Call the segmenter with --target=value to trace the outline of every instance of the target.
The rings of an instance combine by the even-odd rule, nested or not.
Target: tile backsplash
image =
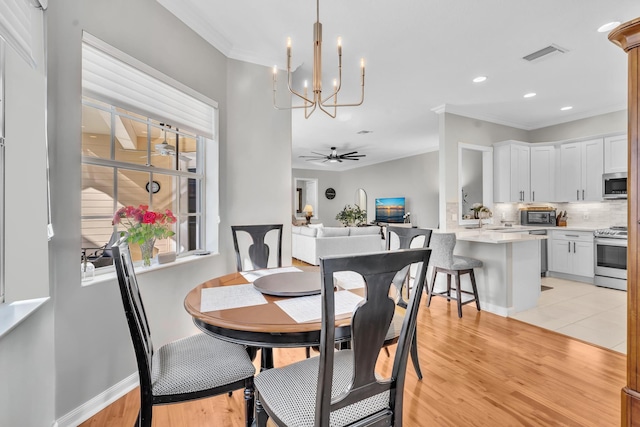
[[[567,211],[567,226],[605,228],[611,226],[627,226],[627,200],[612,200],[610,201],[575,203],[549,203],[541,204],[540,206],[550,206],[554,208],[558,211]],[[530,207],[534,205],[509,203],[495,203],[493,211],[493,220],[494,224],[499,224],[501,220],[520,224],[520,217],[519,210],[524,206]]]

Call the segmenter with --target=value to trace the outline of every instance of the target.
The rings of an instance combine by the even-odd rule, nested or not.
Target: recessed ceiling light
[[[574,107],[570,106],[567,106],[563,107],[559,110],[563,111],[567,111],[572,109]]]
[[[487,80],[487,77],[485,76],[479,76],[473,79],[474,84],[475,83],[479,83],[483,82]]]
[[[535,97],[537,94],[534,92],[529,92],[531,93],[526,93],[524,96],[524,98],[528,98]]]
[[[616,21],[614,21],[603,25],[596,30],[599,32],[607,32],[615,28],[619,25],[620,25],[620,22]]]

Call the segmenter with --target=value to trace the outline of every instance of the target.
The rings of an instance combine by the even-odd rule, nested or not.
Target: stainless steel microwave
[[[627,199],[627,172],[621,172],[619,173],[611,173],[603,174],[603,199]]]
[[[540,226],[556,226],[556,210],[541,209],[537,210],[532,209],[530,210],[521,210],[521,225]]]

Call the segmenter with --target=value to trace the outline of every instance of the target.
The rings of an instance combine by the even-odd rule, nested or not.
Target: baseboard
[[[131,375],[78,407],[60,418],[53,424],[53,427],[74,427],[87,420],[130,391],[137,387],[139,383],[137,371]]]

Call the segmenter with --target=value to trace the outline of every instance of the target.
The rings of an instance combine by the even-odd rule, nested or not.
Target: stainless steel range
[[[606,287],[627,291],[627,226],[615,226],[607,229],[601,229],[594,231],[595,255],[595,285]]]

